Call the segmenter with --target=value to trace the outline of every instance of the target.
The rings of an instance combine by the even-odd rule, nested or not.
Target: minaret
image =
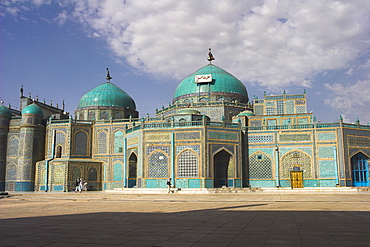
[[[14,191],[34,191],[34,187],[35,171],[36,162],[43,158],[44,150],[44,146],[45,126],[42,125],[43,116],[43,112],[37,104],[34,103],[24,108],[22,112],[22,118],[20,127],[19,150],[19,156],[18,163],[16,169],[16,176],[14,181],[6,181],[8,189],[9,188],[8,184],[12,182],[16,186],[12,186]]]

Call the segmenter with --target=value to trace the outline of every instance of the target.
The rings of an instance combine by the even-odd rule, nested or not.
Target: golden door
[[[290,172],[291,178],[291,187],[294,188],[303,188],[303,171],[292,171]]]

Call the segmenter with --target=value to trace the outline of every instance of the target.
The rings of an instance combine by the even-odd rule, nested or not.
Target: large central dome
[[[187,98],[196,96],[205,95],[212,95],[218,100],[221,98],[228,98],[237,100],[241,102],[248,102],[248,94],[246,88],[242,82],[228,72],[212,64],[210,64],[203,67],[196,71],[192,74],[187,77],[180,83],[175,91],[173,102],[179,101],[180,103]],[[212,75],[212,81],[208,83],[196,83],[195,77],[201,75]]]
[[[106,82],[98,86],[91,90],[82,97],[79,102],[78,108],[91,107],[97,107],[95,106],[104,107],[121,107],[130,109],[135,110],[136,106],[134,100],[125,92],[117,86],[110,82]]]

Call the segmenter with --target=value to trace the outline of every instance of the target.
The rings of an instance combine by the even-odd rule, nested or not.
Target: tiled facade
[[[311,113],[307,113],[306,94],[266,96],[262,99],[254,98],[253,102],[246,102],[249,98],[243,94],[231,93],[230,99],[220,96],[215,92],[208,92],[216,101],[197,101],[197,93],[177,97],[173,104],[156,111],[156,117],[137,118],[136,109],[124,110],[135,114],[124,118],[118,114],[110,113],[110,118],[104,117],[91,118],[85,110],[89,102],[84,102],[84,108],[77,110],[74,119],[59,109],[21,96],[21,109],[33,103],[43,110],[43,116],[31,113],[15,114],[11,117],[0,114],[0,189],[10,191],[69,191],[74,189],[77,176],[87,180],[90,190],[110,190],[128,188],[166,188],[166,182],[170,177],[175,188],[256,187],[290,187],[295,185],[297,181],[293,181],[298,173],[300,187],[369,186],[370,126],[359,124],[347,124],[340,120],[336,123],[317,123]],[[101,113],[105,111],[103,106],[95,106]],[[213,66],[212,69],[224,73],[221,69]],[[236,97],[238,101],[232,100],[231,96]]]

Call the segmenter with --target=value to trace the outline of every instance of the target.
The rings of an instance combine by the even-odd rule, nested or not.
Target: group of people
[[[82,180],[79,176],[76,180],[76,184],[75,193],[79,192],[80,194],[83,191],[87,191],[87,186],[88,184],[86,180],[82,181]]]

